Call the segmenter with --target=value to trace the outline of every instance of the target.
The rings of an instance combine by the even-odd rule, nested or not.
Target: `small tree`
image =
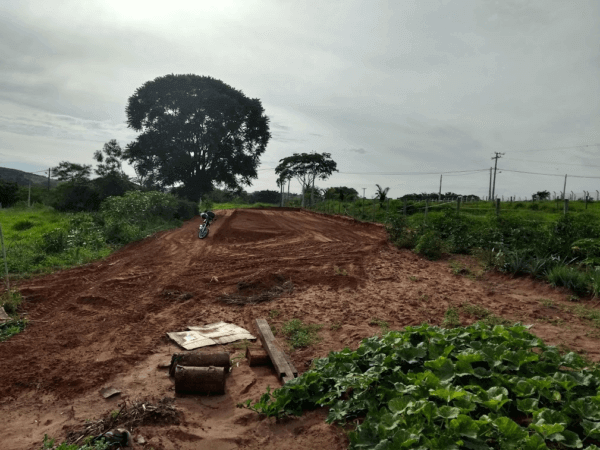
[[[550,192],[546,190],[547,191],[539,191],[531,196],[535,200],[545,200],[549,198],[550,198]]]
[[[123,151],[116,140],[112,139],[104,145],[103,150],[97,150],[94,154],[94,159],[99,163],[94,172],[101,177],[109,175],[116,175],[118,174],[123,175],[122,165],[121,161],[124,157]]]
[[[335,171],[337,171],[337,163],[331,159],[331,153],[325,153],[321,154],[313,153],[303,153],[301,154],[295,153],[291,156],[280,160],[280,164],[275,169],[276,174],[279,175],[278,184],[285,179],[295,178],[302,184],[302,202],[301,207],[305,206],[304,194],[307,188],[312,186],[311,195],[311,203],[313,198],[315,178],[326,180]]]
[[[72,184],[83,184],[88,182],[91,173],[92,167],[91,165],[82,165],[65,161],[61,161],[59,165],[51,169],[53,174],[60,181],[70,182]]]
[[[381,207],[385,201],[387,197],[387,192],[388,194],[390,187],[382,188],[380,185],[376,184],[377,188],[376,196],[379,200],[380,204]]]

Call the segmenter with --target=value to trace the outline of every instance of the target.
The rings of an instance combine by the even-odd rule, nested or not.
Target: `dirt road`
[[[231,322],[254,332],[254,319],[262,317],[277,326],[293,318],[324,325],[319,344],[289,353],[300,373],[308,367],[312,359],[346,347],[356,348],[362,339],[381,331],[373,319],[385,320],[392,329],[428,322],[439,326],[447,309],[467,302],[480,305],[500,316],[533,324],[532,331],[548,342],[585,350],[592,359],[599,360],[598,339],[589,336],[589,326],[561,311],[546,307],[539,300],[543,298],[565,303],[567,294],[527,279],[514,279],[492,274],[476,280],[452,274],[447,261],[429,262],[405,250],[399,251],[387,243],[383,226],[295,210],[270,209],[221,211],[206,240],[197,239],[198,217],[180,227],[129,245],[104,260],[89,265],[21,282],[20,289],[25,299],[23,308],[32,322],[26,330],[0,346],[0,437],[3,449],[38,449],[45,433],[61,440],[70,430],[117,408],[119,402],[175,396],[169,375],[156,367],[180,349],[165,337],[166,332],[219,321]],[[177,396],[175,402],[183,420],[177,425],[142,426],[135,432],[148,442],[135,448],[174,449],[264,449],[347,448],[345,433],[323,422],[325,411],[311,411],[299,419],[276,423],[234,405],[249,398],[257,399],[267,388],[280,385],[270,367],[249,367],[241,349],[232,344],[212,349],[230,351],[237,362],[227,380],[226,395],[209,397]],[[220,295],[237,293],[239,282],[267,288],[283,279],[292,281],[295,291],[257,305],[231,306],[219,300]],[[122,390],[122,394],[105,401],[97,391],[108,385]],[[568,322],[569,332],[558,324]]]

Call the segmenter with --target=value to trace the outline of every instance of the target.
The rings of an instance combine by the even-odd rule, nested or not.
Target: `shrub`
[[[29,229],[35,226],[35,223],[29,220],[20,220],[15,223],[12,227],[13,230],[18,231],[24,231]]]
[[[600,297],[600,270],[599,268],[595,268],[595,270],[590,271],[589,275],[588,273],[589,279],[589,289],[594,297]]]
[[[435,230],[428,230],[418,238],[415,248],[415,251],[420,254],[431,260],[435,260],[440,258],[443,253],[444,243],[443,241]]]
[[[184,220],[182,221],[188,220],[199,214],[199,206],[197,203],[187,200],[181,199],[177,199],[177,209],[175,212],[174,217],[179,220]]]
[[[42,235],[42,247],[44,252],[48,254],[54,254],[59,253],[63,251],[67,248],[67,233],[64,229],[60,228],[56,228],[49,232]]]
[[[578,295],[584,295],[589,291],[588,286],[588,277],[585,273],[580,271],[575,268],[564,265],[558,265],[549,270],[547,274],[548,281],[555,287],[565,287],[576,293]]]
[[[60,211],[76,212],[85,211],[94,211],[99,209],[100,205],[100,196],[96,189],[90,185],[84,184],[76,184],[66,183],[60,185],[53,190],[53,197],[51,204],[54,208]]]

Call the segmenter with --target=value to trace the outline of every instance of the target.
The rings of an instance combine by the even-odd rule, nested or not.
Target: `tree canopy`
[[[302,199],[302,206],[304,206],[304,191],[311,186],[314,188],[315,177],[324,180],[330,177],[334,171],[337,171],[337,163],[331,159],[331,153],[325,153],[319,154],[317,153],[295,153],[291,156],[281,159],[279,164],[274,171],[279,175],[278,184],[282,185],[286,179],[296,178],[301,183],[303,192]]]
[[[73,184],[79,184],[88,182],[91,172],[92,165],[82,165],[65,161],[62,161],[55,167],[51,169],[53,175],[60,181],[69,182]]]
[[[387,192],[388,194],[390,187],[382,188],[380,185],[376,184],[377,188],[376,195],[380,203],[381,207],[385,201],[387,197]]]
[[[134,167],[139,176],[146,178],[154,185],[164,188],[178,185],[178,192],[189,199],[197,201],[199,197],[211,191],[217,183],[233,189],[250,184],[257,176],[257,167],[270,139],[269,122],[259,99],[252,99],[221,81],[207,76],[171,74],[146,82],[129,98],[126,110],[128,126],[141,134],[126,149],[126,157]]]
[[[103,150],[97,150],[94,154],[94,158],[98,163],[94,173],[100,176],[123,174],[121,160],[124,158],[123,151],[118,143],[115,139],[113,139],[103,145]]]

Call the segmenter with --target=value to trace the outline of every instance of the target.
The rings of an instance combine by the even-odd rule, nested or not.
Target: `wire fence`
[[[563,215],[583,214],[587,213],[600,220],[600,202],[581,200],[550,200],[519,202],[515,201],[508,201],[502,202],[499,198],[495,202],[485,201],[463,201],[462,198],[443,200],[388,199],[384,201],[356,198],[350,201],[341,201],[337,199],[323,199],[316,200],[312,205],[307,203],[307,209],[326,214],[347,216],[359,220],[385,223],[394,215],[412,216],[413,220],[420,218],[425,222],[431,214],[439,214],[445,211],[455,211],[458,215],[468,217],[474,220],[495,217],[505,217],[525,222],[548,223],[554,222]]]

